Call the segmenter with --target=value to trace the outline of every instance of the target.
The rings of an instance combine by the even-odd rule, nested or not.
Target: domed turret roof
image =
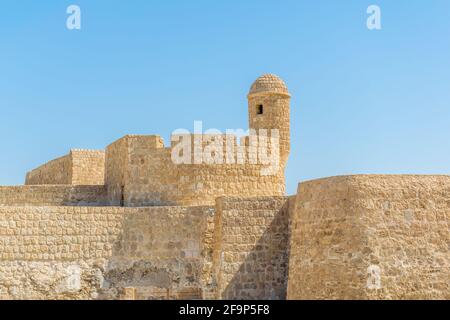
[[[271,74],[265,74],[258,78],[253,84],[250,89],[249,96],[251,95],[265,93],[273,93],[284,94],[289,95],[288,89],[285,83],[282,79],[275,75]]]

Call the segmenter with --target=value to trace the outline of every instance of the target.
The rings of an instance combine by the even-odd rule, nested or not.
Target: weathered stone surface
[[[0,187],[0,206],[105,206],[109,204],[107,196],[107,190],[105,186],[87,185],[26,185],[24,186]]]
[[[249,128],[258,131],[243,138],[242,145],[250,148],[239,151],[236,135],[189,135],[187,140],[198,141],[203,149],[211,139],[231,138],[232,159],[246,154],[244,163],[210,164],[206,163],[178,164],[172,161],[171,155],[175,146],[165,147],[160,136],[127,135],[107,147],[106,151],[72,150],[69,155],[50,162],[27,174],[26,186],[0,187],[0,299],[317,299],[450,299],[449,245],[450,176],[377,176],[369,175],[336,177],[301,183],[297,195],[286,197],[284,171],[290,151],[290,95],[284,82],[274,75],[264,75],[255,81],[248,95]],[[266,164],[252,162],[262,156],[250,143],[253,138],[262,139],[264,129],[278,129],[280,161],[276,171],[270,175],[261,174]]]
[[[286,299],[288,256],[288,241],[289,203],[285,197],[231,198],[227,197],[217,199],[216,209],[215,228],[214,266],[217,283],[217,299]]]
[[[449,226],[450,208],[450,176],[383,176],[361,175],[328,178],[300,184],[291,222],[292,230],[288,293],[288,299],[450,299],[450,256],[449,252],[450,238]]]
[[[104,151],[92,150],[72,149],[69,154],[60,158],[51,161],[34,170],[27,173],[25,185],[104,185],[105,153]]]
[[[212,249],[214,209],[209,207],[163,207],[141,208],[91,207],[0,207],[0,298],[7,299],[121,299],[125,288],[134,288],[138,299],[188,297],[189,292],[195,298],[207,297],[212,289]]]
[[[106,185],[110,205],[130,207],[172,205],[179,206],[214,205],[216,197],[227,196],[252,197],[263,196],[285,196],[285,170],[290,150],[290,96],[286,84],[275,75],[263,75],[255,81],[248,95],[249,134],[239,139],[237,135],[229,134],[192,134],[186,139],[191,139],[191,161],[187,163],[174,163],[172,156],[177,149],[172,140],[170,146],[166,147],[161,137],[156,135],[128,135],[107,146],[105,151],[72,150],[69,155],[52,161],[28,173],[26,184]],[[204,154],[200,155],[200,161],[195,157],[199,153],[195,146],[197,140],[202,152],[213,142],[221,141],[219,149],[219,162],[209,163]],[[275,137],[278,131],[279,139],[275,147],[280,159],[270,159],[274,153],[271,137]],[[272,166],[269,173],[262,173]],[[256,146],[252,141],[258,141]]]

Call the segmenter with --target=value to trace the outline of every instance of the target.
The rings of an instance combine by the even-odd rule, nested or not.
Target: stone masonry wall
[[[27,173],[25,185],[104,185],[105,158],[105,154],[103,151],[93,150],[88,150],[72,149],[69,154],[60,158],[51,161]]]
[[[144,299],[207,298],[212,293],[212,240],[214,209],[210,207],[164,207],[142,208],[94,207],[0,207],[0,299]]]
[[[93,186],[51,185],[28,185],[24,186],[0,187],[0,206],[100,206],[108,205],[107,194],[107,189],[103,186]]]
[[[186,205],[214,205],[216,198],[222,196],[283,196],[285,191],[284,164],[280,166],[279,170],[273,175],[262,176],[261,171],[265,165],[248,163],[242,164],[175,164],[171,158],[173,146],[165,149],[162,139],[158,136],[140,136],[135,135],[123,137],[106,148],[106,183],[111,204],[130,206]],[[255,150],[250,150],[248,157],[256,156]],[[232,145],[236,147],[236,139]]]
[[[105,165],[105,152],[97,150],[91,150],[71,149],[72,165],[72,185],[104,185]]]
[[[236,198],[225,197],[217,199],[215,225],[214,270],[217,283],[217,299],[286,299],[288,266],[289,210],[289,202],[287,197]]]
[[[105,161],[105,182],[108,192],[108,199],[111,205],[124,205],[124,190],[128,175],[128,142],[126,136],[118,140],[106,148]]]
[[[67,185],[72,184],[72,163],[70,154],[51,161],[27,173],[26,178],[25,185],[41,185],[45,184],[50,185]]]
[[[449,254],[450,236],[449,230],[450,206],[450,176],[380,176],[362,175],[327,178],[300,184],[292,219],[291,251],[289,265],[288,299],[450,299],[450,258]]]

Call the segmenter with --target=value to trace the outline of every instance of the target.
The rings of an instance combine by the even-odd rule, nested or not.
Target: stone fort
[[[226,146],[230,159],[221,164],[199,162],[174,163],[172,159],[176,138],[166,147],[160,136],[128,135],[99,151],[73,149],[68,154],[29,172],[24,186],[0,187],[0,298],[5,299],[450,299],[450,272],[449,255],[450,175],[361,175],[333,177],[300,183],[296,195],[285,196],[285,167],[290,153],[290,96],[286,84],[275,75],[264,75],[254,82],[248,95],[249,128],[257,134],[242,137],[232,136]],[[279,164],[271,175],[262,174],[265,165],[253,160],[260,155],[251,145],[251,138],[260,139],[261,130],[276,129],[279,133]],[[215,138],[191,134],[189,140],[199,139],[201,147]]]

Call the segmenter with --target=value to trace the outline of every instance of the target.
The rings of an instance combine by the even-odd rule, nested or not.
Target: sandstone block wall
[[[288,247],[289,231],[288,227],[289,221],[289,200],[285,197],[235,198],[224,197],[217,200],[215,226],[214,268],[217,281],[217,298],[222,299],[286,299],[289,251]]]
[[[362,175],[327,178],[300,184],[291,223],[292,233],[290,244],[291,249],[289,265],[288,299],[450,299],[450,258],[449,254],[450,234],[449,230],[450,204],[450,176],[378,176]]]
[[[111,204],[122,206],[124,205],[124,190],[128,175],[128,146],[127,135],[107,147],[105,153],[105,184],[108,190],[108,199]]]
[[[274,175],[262,176],[261,171],[264,165],[246,163],[242,164],[193,164],[175,164],[171,158],[173,145],[168,148],[164,147],[162,139],[158,136],[134,136],[125,137],[108,146],[106,150],[106,183],[111,203],[116,205],[135,206],[181,205],[214,205],[216,198],[222,196],[283,196],[285,191],[284,164],[282,164],[278,172]],[[248,157],[255,157],[256,151],[250,149]],[[236,146],[235,139],[232,146]],[[202,142],[207,145],[206,139]],[[195,135],[190,138],[195,139]]]
[[[69,154],[60,158],[53,160],[42,166],[27,173],[25,185],[104,185],[105,155],[103,151],[91,150],[72,149]]]
[[[212,286],[212,240],[214,209],[209,207],[164,207],[142,208],[94,207],[0,207],[0,299],[121,299],[130,297],[134,299],[200,298],[209,297]]]
[[[0,206],[101,206],[108,205],[107,192],[106,188],[103,186],[93,186],[51,185],[28,185],[24,186],[0,187]]]
[[[72,185],[104,185],[105,165],[105,152],[98,150],[93,150],[71,149],[72,167]]]
[[[70,154],[51,161],[27,173],[26,178],[25,185],[40,185],[44,184],[53,185],[67,185],[71,184],[72,180],[72,170],[71,159]]]
[[[218,198],[215,206],[187,207],[145,207],[141,208],[66,206],[107,197],[106,188],[101,186],[29,186],[0,188],[0,299],[285,299],[450,299],[450,275],[449,246],[450,176],[343,176],[300,183],[297,196],[288,197]]]

